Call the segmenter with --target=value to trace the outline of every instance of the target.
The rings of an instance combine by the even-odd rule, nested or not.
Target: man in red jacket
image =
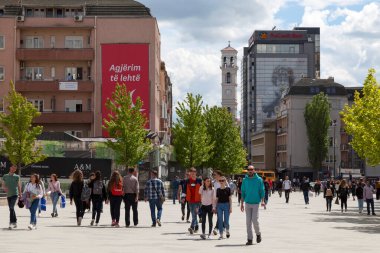
[[[192,234],[197,232],[199,228],[198,224],[198,220],[197,218],[200,206],[201,200],[201,195],[199,194],[199,190],[202,184],[202,180],[196,177],[196,169],[194,168],[190,168],[189,171],[189,177],[186,181],[186,201],[188,201],[190,207],[190,211],[192,216],[192,220],[191,225],[188,231]]]

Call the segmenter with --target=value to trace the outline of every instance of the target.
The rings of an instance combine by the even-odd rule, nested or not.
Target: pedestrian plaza
[[[7,206],[0,206],[0,253],[23,252],[108,252],[139,252],[182,252],[298,252],[307,253],[319,252],[358,252],[379,252],[380,216],[369,216],[357,213],[357,202],[349,199],[347,213],[341,213],[340,206],[334,204],[331,213],[327,213],[325,209],[325,201],[322,195],[310,198],[310,205],[306,207],[301,193],[297,192],[290,195],[290,203],[286,205],[284,196],[280,199],[277,193],[270,198],[267,210],[260,209],[260,222],[263,242],[249,246],[245,246],[246,240],[245,214],[240,211],[235,197],[230,221],[231,239],[218,240],[218,236],[213,236],[208,240],[201,240],[198,234],[190,235],[187,230],[190,225],[181,220],[180,204],[173,205],[171,200],[166,201],[163,208],[162,227],[151,228],[150,212],[148,203],[139,202],[139,226],[126,228],[124,222],[123,203],[119,228],[112,228],[109,209],[109,205],[104,205],[104,210],[98,227],[89,227],[91,219],[90,213],[86,213],[81,227],[76,226],[75,207],[69,205],[64,209],[58,209],[59,218],[51,218],[51,205],[37,220],[37,230],[29,231],[28,227],[30,215],[28,210],[16,208],[18,219],[18,228],[14,230],[8,230],[8,224],[9,214]],[[376,200],[375,204],[376,212],[380,215],[380,202]],[[217,220],[214,215],[214,225]]]

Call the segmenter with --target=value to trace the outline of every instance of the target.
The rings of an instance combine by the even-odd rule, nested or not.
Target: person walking
[[[227,185],[227,181],[225,177],[220,177],[219,180],[220,186],[221,187],[216,190],[216,208],[218,216],[218,227],[220,236],[219,239],[220,240],[224,239],[223,238],[224,227],[226,230],[226,237],[230,239],[230,233],[229,229],[230,229],[229,219],[230,215],[232,212],[232,203],[231,190]]]
[[[375,184],[376,190],[376,199],[379,200],[380,200],[380,179],[379,177]]]
[[[237,181],[237,188],[238,202],[238,206],[240,206],[241,198],[241,191],[242,181],[243,181],[242,177],[239,177]]]
[[[37,229],[36,224],[37,226],[37,219],[36,214],[38,207],[40,199],[43,197],[43,191],[42,187],[40,183],[39,175],[35,174],[32,174],[30,178],[30,182],[26,185],[24,190],[24,194],[28,200],[29,204],[30,218],[30,225],[28,226],[29,230],[33,230]]]
[[[92,219],[90,225],[92,226],[94,225],[98,226],[100,219],[102,208],[103,201],[107,201],[107,193],[105,185],[103,182],[102,178],[101,173],[100,171],[96,171],[93,178],[89,183],[88,186],[91,190],[91,198],[90,198],[92,202]]]
[[[246,245],[252,245],[253,238],[252,225],[253,224],[256,235],[256,242],[259,243],[262,241],[262,238],[258,220],[259,216],[259,211],[260,201],[262,206],[266,206],[264,200],[265,194],[264,185],[262,180],[255,171],[254,167],[251,164],[248,168],[248,175],[244,178],[242,186],[242,196],[241,211],[246,213],[246,219],[247,235],[248,239]]]
[[[199,188],[200,189],[202,184],[202,180],[196,177],[196,169],[194,168],[190,168],[189,171],[189,178],[187,179],[186,186],[186,201],[189,203],[192,219],[190,228],[187,230],[191,233],[189,234],[197,233],[198,229],[199,229],[198,220],[198,215],[201,202],[201,196],[199,192]]]
[[[133,217],[133,222],[134,226],[137,226],[139,221],[138,218],[138,211],[139,189],[139,184],[138,179],[135,175],[134,177],[135,169],[136,168],[129,168],[128,171],[128,175],[126,175],[123,179],[124,198],[125,210],[125,223],[126,227],[130,227],[130,211],[132,207]]]
[[[212,175],[214,179],[213,182],[213,184],[215,192],[217,192],[217,191],[221,186],[220,182],[219,182],[222,177],[223,177],[223,173],[219,170],[215,170]],[[214,235],[217,235],[217,231],[219,230],[219,219],[217,216],[217,221],[214,229],[213,232]],[[226,183],[226,187],[228,187],[227,181]],[[218,212],[217,215],[218,217]]]
[[[366,201],[367,205],[367,214],[370,215],[371,213],[370,211],[372,210],[372,215],[376,215],[375,213],[374,204],[374,200],[373,195],[375,192],[375,191],[372,185],[371,185],[369,180],[366,181],[366,186],[364,186],[363,191],[363,197]]]
[[[321,182],[319,179],[315,182],[314,189],[315,193],[315,197],[319,196],[320,195],[321,187]]]
[[[6,191],[7,197],[7,201],[10,215],[9,222],[9,230],[17,228],[17,218],[15,210],[15,206],[18,199],[19,198],[21,198],[21,192],[22,194],[21,187],[20,176],[16,174],[17,167],[14,165],[12,165],[9,170],[9,173],[4,175],[2,181],[3,181],[2,186],[2,187],[5,193]]]
[[[290,194],[292,186],[291,180],[290,182],[288,175],[287,177],[286,175],[284,182],[283,180],[283,184],[282,188],[284,189],[285,193],[286,203],[289,203]]]
[[[264,196],[265,202],[265,204],[264,209],[266,210],[269,199],[270,186],[266,179],[265,175],[262,179],[263,179],[265,194],[265,198]]]
[[[50,177],[50,181],[48,185],[48,193],[50,193],[50,197],[52,201],[53,206],[53,210],[51,214],[52,217],[58,217],[57,206],[57,204],[61,195],[62,195],[62,191],[60,185],[60,183],[56,174],[52,174]]]
[[[174,180],[172,182],[172,194],[173,204],[176,204],[176,200],[177,200],[178,193],[180,182],[179,178],[177,175]],[[178,200],[180,201],[179,197]]]
[[[161,226],[162,226],[161,220],[163,208],[162,207],[163,202],[162,202],[165,197],[165,193],[163,184],[161,180],[157,178],[159,172],[155,171],[151,171],[151,179],[147,181],[144,191],[145,199],[145,201],[149,201],[150,211],[151,211],[152,227]],[[157,209],[157,217],[156,214],[156,207]]]
[[[345,210],[346,213],[347,211],[347,202],[349,195],[349,191],[347,183],[345,179],[343,179],[338,189],[338,195],[341,201],[341,212],[343,212],[343,207]]]
[[[110,180],[107,187],[110,205],[110,210],[112,221],[111,226],[114,227],[119,228],[120,212],[121,203],[123,199],[123,185],[122,178],[119,172],[118,171],[114,171],[111,175]]]
[[[363,209],[363,202],[364,204],[363,196],[364,192],[362,191],[364,191],[363,186],[363,180],[361,179],[360,178],[356,188],[356,195],[358,203],[359,213],[362,213]]]
[[[310,185],[309,180],[305,177],[303,177],[303,181],[301,185],[301,189],[303,192],[304,200],[306,205],[309,205],[309,195]]]
[[[72,205],[73,201],[73,199],[76,207],[76,212],[77,226],[81,226],[82,221],[84,214],[85,208],[84,203],[82,200],[82,192],[84,187],[83,174],[81,170],[75,170],[72,175],[73,180],[70,186],[69,194],[70,200],[70,205]]]
[[[209,230],[208,237],[209,239],[212,232],[213,226],[213,215],[216,211],[216,202],[215,198],[216,198],[214,189],[213,188],[212,183],[210,178],[206,177],[203,182],[203,186],[199,188],[199,194],[201,195],[202,225],[202,233],[200,236],[204,241],[206,238],[206,233],[205,235],[206,227],[206,218],[208,218]]]
[[[326,200],[326,210],[327,212],[331,212],[332,202],[334,194],[334,188],[328,183],[325,188],[324,191],[324,197]]]
[[[189,223],[191,222],[189,221],[190,215],[190,208],[188,203],[186,200],[186,188],[187,188],[186,184],[188,177],[188,173],[187,171],[184,179],[180,181],[178,192],[178,198],[181,202],[181,211],[182,215],[181,220],[184,221],[185,217],[185,209],[187,210],[186,213],[186,222]]]
[[[353,180],[351,184],[351,192],[353,197],[353,201],[355,201],[356,193],[357,184],[358,184],[357,180]]]
[[[282,179],[279,179],[277,182],[276,186],[280,199],[282,196],[282,190],[283,192],[282,186],[283,188],[283,183]]]

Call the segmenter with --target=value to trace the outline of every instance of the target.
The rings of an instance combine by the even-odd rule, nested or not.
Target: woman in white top
[[[206,218],[208,215],[209,227],[209,236],[207,237],[210,237],[212,231],[213,225],[213,213],[215,213],[215,204],[216,206],[215,197],[215,192],[213,188],[212,183],[210,178],[205,178],[203,182],[203,185],[199,188],[199,192],[201,196],[201,201],[202,207],[201,205],[202,225],[202,235],[199,236],[204,240],[206,239],[205,230],[206,222]]]
[[[36,215],[40,199],[43,197],[43,190],[40,183],[39,177],[37,174],[33,174],[30,178],[30,182],[25,186],[24,193],[30,204],[29,210],[31,215],[30,221],[30,225],[27,227],[31,230],[36,229],[37,220]]]
[[[56,174],[52,174],[50,178],[50,181],[48,187],[48,193],[50,193],[50,196],[52,201],[53,207],[53,211],[51,214],[52,217],[58,217],[57,209],[57,205],[59,198],[62,194],[62,191],[60,187],[60,182],[59,182]]]

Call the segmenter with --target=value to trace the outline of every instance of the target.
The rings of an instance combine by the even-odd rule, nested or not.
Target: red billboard
[[[143,103],[142,111],[149,121],[150,97],[149,72],[149,44],[102,44],[101,48],[102,50],[102,124],[108,113],[105,105],[107,98],[111,98],[113,92],[117,83],[126,85],[128,91],[132,92],[132,97],[135,102],[137,97],[140,97]],[[106,137],[108,136],[107,132],[103,130],[103,136]]]

